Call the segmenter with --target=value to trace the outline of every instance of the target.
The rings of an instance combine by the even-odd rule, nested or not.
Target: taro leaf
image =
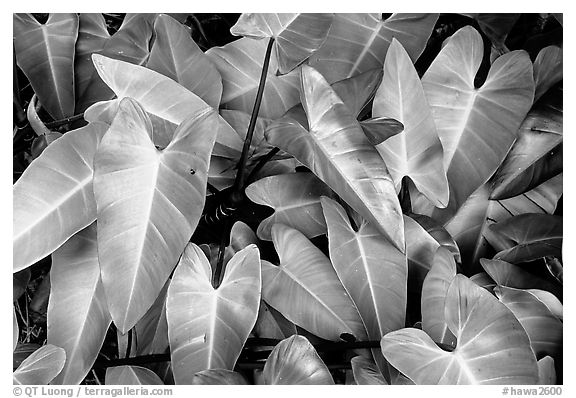
[[[547,291],[538,289],[529,289],[525,290],[535,296],[538,300],[544,304],[553,315],[561,321],[563,321],[563,305],[561,301],[555,296],[551,293]]]
[[[492,231],[505,239],[511,240],[514,246],[496,254],[495,258],[515,264],[534,260],[548,256],[562,257],[563,221],[562,216],[557,216],[545,214],[522,214],[494,224],[489,227]]]
[[[230,370],[218,369],[212,369],[199,372],[193,375],[190,384],[195,385],[245,385],[249,384],[243,376],[239,373]]]
[[[437,133],[435,123],[428,105],[420,79],[408,54],[397,39],[392,39],[384,65],[384,77],[375,97],[372,112],[372,116],[394,118],[403,124],[404,130],[400,133],[375,146],[386,163],[396,187],[396,192],[400,192],[402,180],[406,175],[412,180],[418,190],[424,194],[436,207],[447,207],[449,196],[449,191],[443,161],[443,148]]]
[[[149,57],[149,45],[153,35],[153,21],[157,14],[126,14],[122,24],[119,29],[114,35],[110,36],[108,32],[105,20],[102,14],[81,13],[79,17],[79,26],[78,39],[76,43],[76,54],[74,67],[77,103],[75,112],[80,113],[97,101],[108,100],[112,98],[114,94],[100,78],[92,62],[92,54],[98,54],[139,65],[143,64]]]
[[[543,289],[552,293],[557,297],[562,297],[562,291],[561,287],[542,278],[532,274],[520,267],[501,260],[480,259],[480,263],[484,269],[497,284],[503,286],[520,289]]]
[[[46,24],[41,24],[30,14],[13,14],[14,43],[17,63],[29,80],[42,105],[55,120],[74,115],[75,96],[74,91],[74,66],[75,44],[78,34],[78,15],[71,13],[50,13]]]
[[[381,144],[388,139],[402,132],[404,128],[403,124],[392,118],[380,117],[375,117],[359,121],[365,135],[374,146]]]
[[[13,351],[15,350],[18,343],[20,330],[19,329],[18,320],[16,314],[15,306],[13,306]]]
[[[151,139],[151,125],[149,119],[139,104],[131,99],[124,99],[120,105],[118,113],[102,142],[95,157],[94,190],[98,213],[98,248],[101,271],[110,311],[115,324],[123,334],[130,330],[151,306],[178,260],[179,256],[196,227],[204,206],[208,165],[216,134],[217,116],[216,111],[205,111],[189,118],[178,127],[170,144],[163,150],[157,150]]]
[[[480,272],[470,277],[471,282],[472,281],[479,286],[491,291],[496,285],[495,281],[485,272]]]
[[[54,379],[53,384],[79,384],[90,370],[99,353],[109,327],[111,320],[101,279],[98,258],[96,234],[96,225],[92,224],[72,237],[63,245],[52,254],[52,266],[50,270],[51,291],[47,315],[47,333],[48,343],[63,348],[66,352],[66,364],[60,374]]]
[[[292,173],[267,177],[253,183],[246,188],[246,194],[250,200],[256,203],[274,208],[274,214],[264,220],[259,224],[257,232],[259,238],[265,240],[271,240],[271,230],[274,223],[282,223],[298,230],[308,238],[312,238],[326,233],[326,225],[320,203],[321,196],[332,196],[333,194],[329,187],[327,186],[312,173]]]
[[[439,224],[433,219],[427,216],[418,214],[410,214],[410,217],[426,230],[439,244],[449,250],[453,255],[457,263],[461,263],[460,249],[459,249],[458,245],[454,239],[443,226]]]
[[[167,291],[170,281],[167,281],[153,304],[143,317],[138,322],[133,329],[136,344],[133,343],[136,349],[136,355],[140,355],[163,354],[168,347],[168,327],[166,317],[166,308],[165,304],[167,295]]]
[[[307,14],[297,13],[283,13],[279,14],[265,13],[243,13],[230,31],[233,35],[250,37],[255,39],[274,38],[274,49],[277,57],[278,69],[281,74],[288,73],[302,63],[322,45],[325,41],[334,18],[334,14],[322,13],[311,13]]]
[[[254,103],[258,87],[267,45],[267,40],[253,40],[249,38],[241,38],[222,47],[214,47],[205,52],[222,76],[223,89],[221,102],[224,109],[233,109],[251,113]],[[299,81],[299,75],[296,71],[282,76],[276,76],[277,62],[273,56],[270,63],[259,116],[273,119],[281,116],[299,101],[298,91]]]
[[[105,376],[105,385],[164,385],[161,379],[151,370],[140,366],[119,366],[107,368]]]
[[[61,245],[70,237],[96,220],[96,207],[93,195],[92,181],[93,169],[93,159],[100,141],[109,127],[102,123],[92,123],[87,126],[69,132],[45,149],[41,156],[32,162],[13,187],[13,271],[20,271],[51,253]]]
[[[539,380],[538,385],[556,385],[556,374],[554,362],[554,358],[547,356],[539,360],[538,359]]]
[[[548,257],[548,256],[544,258],[546,265],[547,268],[549,272],[556,280],[562,284],[563,284],[563,265],[559,259],[554,257]]]
[[[52,381],[60,372],[64,366],[66,359],[66,354],[64,349],[50,344],[46,344],[38,349],[25,359],[13,373],[13,384],[20,385],[46,385]]]
[[[485,83],[479,88],[475,88],[474,79],[482,61],[483,51],[483,44],[481,36],[473,27],[468,26],[457,31],[443,48],[428,69],[422,79],[424,90],[432,111],[438,134],[444,149],[444,163],[450,188],[450,199],[448,207],[444,210],[437,210],[434,218],[445,221],[454,214],[472,193],[488,180],[504,159],[516,137],[517,130],[532,104],[534,92],[532,65],[528,54],[523,51],[514,51],[501,56],[492,64]]]
[[[388,383],[382,375],[379,370],[375,363],[371,360],[361,356],[356,356],[351,359],[351,363],[354,379],[358,385],[388,385]]]
[[[535,102],[554,85],[563,79],[563,53],[561,48],[556,46],[549,46],[542,49],[538,54],[534,63],[535,96],[534,100]]]
[[[217,142],[214,149],[214,155],[234,160],[236,163],[240,156],[249,125],[251,115],[243,111],[229,110],[221,110],[221,115],[226,122],[233,128],[225,132],[227,133],[232,132],[232,134],[222,135],[217,138]],[[267,144],[264,135],[264,131],[271,121],[268,119],[258,117],[256,123],[250,148],[249,157],[253,157],[262,150],[267,151]]]
[[[353,229],[345,210],[336,202],[327,198],[321,198],[322,206],[328,229],[330,259],[342,284],[354,302],[365,326],[369,340],[378,340],[387,333],[405,327],[405,318],[407,295],[407,282],[408,272],[407,257],[397,249],[371,224],[364,220]],[[379,368],[384,372],[385,364],[380,352],[376,351],[375,358]]]
[[[372,223],[398,248],[403,252],[405,248],[402,213],[395,191],[394,184],[381,157],[366,137],[357,121],[319,72],[308,66],[302,66],[302,103],[306,112],[310,128],[309,132],[291,118],[282,118],[271,125],[265,134],[269,142],[291,154],[313,172],[348,203],[355,210]],[[286,129],[291,129],[288,135]]]
[[[333,82],[359,74],[373,68],[381,68],[388,48],[393,38],[399,40],[406,49],[412,60],[416,61],[424,49],[438,18],[438,14],[394,14],[386,20],[382,19],[382,14],[374,14],[359,13],[355,14],[336,14],[327,38],[323,46],[310,57],[309,64],[323,74],[328,82]]]
[[[362,321],[354,304],[346,292],[328,258],[317,248],[301,232],[281,224],[275,224],[272,228],[272,236],[275,247],[280,259],[280,266],[275,266],[266,261],[262,262],[263,289],[262,293],[263,299],[293,323],[322,338],[329,340],[338,341],[343,333],[351,334],[358,340],[362,340],[366,335]]]
[[[518,131],[518,137],[496,174],[492,179],[494,186],[494,190],[491,195],[491,199],[506,199],[528,191],[543,182],[562,172],[563,111],[562,100],[562,90],[556,90],[545,96],[539,104],[531,110]]]
[[[418,329],[408,328],[390,333],[383,337],[381,344],[384,355],[389,362],[417,384],[536,384],[538,380],[538,369],[535,357],[530,347],[530,342],[526,333],[514,315],[490,293],[476,285],[464,276],[459,274],[454,279],[449,287],[446,299],[445,318],[450,329],[458,339],[455,351],[449,352],[440,349],[426,333]]]
[[[227,265],[222,283],[218,288],[214,289],[211,283],[212,271],[208,260],[200,248],[190,243],[183,254],[170,284],[166,306],[167,310],[168,328],[174,377],[176,384],[190,384],[194,379],[194,374],[207,369],[223,369],[232,370],[250,332],[256,321],[261,288],[261,275],[259,253],[255,245],[250,245],[236,254]]]
[[[554,315],[550,311],[547,306],[540,301],[537,297],[528,291],[499,286],[494,289],[496,294],[500,301],[510,309],[527,333],[531,343],[532,348],[537,358],[541,358],[547,355],[557,358],[561,353],[562,349],[563,329],[563,323]]]
[[[520,14],[508,13],[481,13],[477,14],[464,14],[475,19],[485,35],[489,38],[493,46],[498,51],[499,55],[508,52],[504,43],[507,37],[514,25],[520,16]]]
[[[214,108],[218,108],[222,92],[222,81],[220,75],[211,62],[190,36],[189,29],[168,15],[159,15],[154,24],[155,40],[151,50],[149,59],[146,66],[151,69],[172,79],[200,97],[208,104]]]
[[[489,200],[490,190],[487,185],[481,186],[465,203],[451,220],[444,225],[447,231],[451,234],[458,244],[462,257],[462,264],[472,273],[480,270],[478,262],[481,257],[491,257],[488,244],[484,236],[490,224],[505,220],[515,215],[527,213],[553,213],[559,198],[562,194],[562,174],[558,176],[521,195],[505,200]]]
[[[23,270],[15,273],[13,273],[13,301],[16,301],[23,295],[26,290],[31,277],[31,272],[29,267]]]
[[[312,345],[304,336],[295,335],[283,340],[277,344],[266,361],[263,371],[263,376],[265,384],[270,385],[333,385],[334,383],[332,376]]]
[[[408,286],[409,296],[420,297],[420,294],[423,282],[434,261],[434,256],[440,245],[421,225],[408,216],[404,216],[404,224],[406,239],[406,253],[408,260]]]
[[[264,300],[261,300],[257,320],[253,331],[252,332],[256,337],[261,338],[279,339],[281,340],[297,333],[296,325],[289,321],[280,313],[270,306],[265,303]]]
[[[431,337],[433,341],[455,347],[456,345],[456,339],[454,335],[450,330],[444,314],[445,304],[449,286],[456,275],[456,264],[453,256],[447,248],[439,247],[435,254],[432,266],[423,283],[421,299],[422,323],[422,329]]]

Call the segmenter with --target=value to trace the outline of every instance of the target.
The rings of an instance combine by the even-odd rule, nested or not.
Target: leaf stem
[[[262,169],[265,164],[269,161],[279,152],[279,148],[275,147],[266,154],[260,158],[257,164],[251,171],[247,178],[247,183],[248,183],[252,182],[257,173]]]
[[[270,38],[268,44],[263,65],[257,93],[249,125],[240,158],[237,165],[237,173],[233,188],[233,197],[238,197],[244,187],[245,177],[245,168],[252,139],[255,128],[260,107],[264,91],[265,85],[274,39],[275,38]]]
[[[215,290],[220,286],[224,273],[225,268],[224,263],[224,258],[227,240],[227,237],[229,233],[229,218],[225,218],[221,238],[219,248],[217,261],[213,276],[212,284]]]
[[[81,119],[84,117],[84,113],[74,115],[67,118],[62,119],[47,123],[45,123],[45,126],[50,129],[64,125]]]

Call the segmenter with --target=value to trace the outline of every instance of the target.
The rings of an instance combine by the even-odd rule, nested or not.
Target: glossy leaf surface
[[[251,245],[236,254],[227,265],[222,283],[216,290],[212,285],[212,271],[208,260],[200,248],[190,243],[186,249],[175,272],[168,291],[168,296],[166,305],[170,346],[175,384],[189,384],[193,381],[195,373],[209,369],[223,369],[232,370],[251,330],[256,322],[261,288],[261,275],[259,253],[255,245]]]
[[[468,26],[457,31],[443,48],[423,76],[422,81],[427,100],[431,107],[438,134],[444,149],[444,163],[450,187],[450,201],[446,211],[438,212],[437,216],[445,220],[455,213],[468,197],[492,175],[506,155],[516,137],[517,130],[532,104],[534,93],[534,85],[532,67],[528,54],[522,51],[513,51],[498,58],[492,65],[485,82],[480,88],[475,88],[474,79],[482,61],[483,49],[482,38],[476,30]]]
[[[538,361],[539,375],[539,380],[538,384],[543,385],[552,385],[556,384],[556,374],[554,364],[554,360],[550,356],[546,356]]]
[[[193,378],[190,384],[195,385],[247,385],[248,383],[244,377],[239,373],[233,371],[221,369],[211,369],[196,373]]]
[[[105,378],[105,385],[162,385],[164,384],[158,376],[152,371],[146,368],[138,366],[119,366],[107,368]]]
[[[266,385],[330,385],[335,384],[328,369],[319,356],[310,342],[303,336],[295,335],[284,340],[277,344],[266,361],[263,372],[263,377]]]
[[[395,119],[403,124],[404,128],[402,132],[377,145],[376,148],[383,158],[394,181],[397,192],[400,192],[402,179],[407,175],[413,181],[417,189],[421,192],[437,207],[444,207],[448,204],[449,192],[443,161],[443,148],[437,133],[435,123],[424,93],[420,79],[408,54],[397,39],[392,39],[384,65],[384,74],[381,85],[376,93],[372,110],[372,115],[378,117],[387,117]]]
[[[13,384],[24,385],[46,385],[52,381],[60,372],[64,366],[66,359],[66,354],[63,348],[48,344],[41,347],[28,356],[13,373]]]
[[[50,274],[51,290],[47,316],[48,332],[48,343],[63,348],[66,352],[66,364],[60,374],[54,379],[53,384],[79,384],[90,370],[99,353],[109,327],[111,320],[101,279],[98,258],[96,235],[96,225],[93,224],[72,237],[62,246],[53,253]]]
[[[98,251],[103,281],[112,318],[122,334],[131,329],[153,303],[176,263],[187,242],[197,226],[204,205],[207,173],[210,154],[214,144],[217,119],[214,111],[198,114],[188,119],[177,128],[171,143],[163,150],[157,150],[151,138],[152,129],[150,121],[141,106],[130,98],[121,103],[119,111],[101,145],[95,158],[94,191],[97,204],[98,221]]]
[[[270,126],[266,134],[270,143],[279,147],[292,155],[306,166],[364,217],[375,225],[397,247],[404,253],[404,237],[402,213],[395,191],[394,184],[383,160],[366,137],[357,121],[319,72],[308,66],[302,66],[302,102],[308,118],[309,132],[291,118],[282,118]],[[290,129],[290,134],[286,134],[286,128]]]
[[[418,329],[408,328],[393,332],[383,337],[381,345],[384,355],[389,362],[417,384],[535,384],[538,380],[538,368],[526,333],[514,315],[501,303],[487,291],[477,286],[462,275],[456,275],[448,290],[445,311],[445,319],[458,341],[455,351],[448,352],[439,348],[426,333]]]
[[[270,38],[275,38],[274,46],[278,62],[278,70],[283,74],[288,73],[304,61],[322,45],[326,39],[334,17],[333,14],[321,13],[282,13],[278,14],[254,13],[244,13],[230,30],[233,35],[241,35],[257,39]]]
[[[73,115],[75,104],[74,81],[74,67],[75,45],[78,34],[78,15],[71,13],[50,13],[45,24],[41,24],[30,14],[13,14],[14,42],[16,57],[18,65],[26,75],[41,103],[51,116],[56,120]]]
[[[534,63],[535,96],[534,100],[535,102],[555,84],[563,79],[563,52],[561,48],[556,46],[549,46],[542,49],[538,54]]]
[[[358,385],[386,385],[388,384],[382,375],[380,371],[374,362],[364,357],[360,356],[356,356],[351,359],[351,363],[354,379]]]
[[[280,258],[280,266],[275,266],[263,260],[262,265],[263,290],[262,295],[265,301],[284,315],[287,319],[310,332],[324,339],[338,341],[341,334],[346,333],[353,335],[358,340],[362,340],[366,334],[359,313],[340,282],[329,259],[300,232],[281,224],[275,224],[272,228],[272,236],[275,248]]]
[[[13,187],[13,272],[26,268],[51,253],[61,245],[70,237],[96,220],[96,207],[93,194],[93,159],[101,139],[109,127],[101,123],[92,123],[87,126],[67,133],[43,151],[42,155],[31,163]]]

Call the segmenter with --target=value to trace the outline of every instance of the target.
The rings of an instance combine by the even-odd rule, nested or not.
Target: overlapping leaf
[[[296,230],[281,224],[275,224],[272,228],[272,236],[276,250],[280,259],[280,266],[275,266],[263,260],[262,265],[263,290],[262,294],[265,301],[284,315],[287,319],[310,332],[325,339],[338,341],[341,334],[346,333],[353,335],[358,340],[362,340],[366,335],[362,321],[355,306],[342,285],[328,258],[306,238],[303,234]]]
[[[444,149],[444,163],[450,188],[450,200],[447,210],[435,212],[435,216],[444,221],[454,214],[472,193],[488,180],[503,160],[515,139],[518,128],[533,103],[534,87],[532,66],[528,54],[523,51],[513,51],[498,58],[492,65],[485,82],[480,88],[475,88],[474,80],[482,60],[483,50],[482,38],[474,28],[468,26],[461,29],[452,36],[425,73],[422,80],[427,99],[431,107],[438,134]]]
[[[193,381],[195,373],[209,369],[221,369],[232,370],[250,332],[256,321],[261,288],[261,273],[258,249],[253,244],[238,252],[227,265],[222,283],[216,290],[211,283],[212,271],[208,260],[201,250],[193,244],[189,244],[186,249],[175,272],[168,291],[168,296],[166,304],[171,354],[175,384],[189,384]]]
[[[105,378],[105,385],[162,385],[164,384],[158,376],[152,371],[146,368],[138,366],[119,366],[107,368]]]
[[[168,338],[168,328],[166,316],[166,308],[165,304],[167,295],[167,291],[170,281],[168,281],[158,295],[155,301],[146,313],[135,326],[133,330],[135,337],[135,345],[133,341],[132,345],[135,349],[137,355],[142,355],[161,354],[165,353],[169,345]]]
[[[510,243],[510,246],[496,254],[495,258],[512,263],[516,263],[530,261],[549,256],[561,257],[562,253],[563,227],[563,221],[561,216],[557,216],[545,214],[522,214],[489,226],[493,233]]]
[[[246,194],[251,201],[263,205],[273,207],[275,211],[273,215],[265,219],[259,224],[257,232],[260,239],[271,240],[271,230],[274,223],[281,223],[296,229],[303,233],[306,237],[311,238],[326,233],[326,224],[320,203],[320,197],[333,195],[329,187],[311,173],[291,173],[267,177],[253,183],[246,188]]]
[[[75,106],[74,79],[74,67],[75,45],[78,34],[78,15],[73,13],[50,13],[46,24],[41,24],[30,14],[13,14],[14,42],[16,57],[18,65],[26,75],[42,105],[54,119],[61,119],[73,115]]]
[[[426,230],[439,244],[449,250],[453,255],[457,263],[461,263],[461,257],[458,245],[454,239],[443,226],[433,219],[427,216],[418,214],[410,214],[410,217]]]
[[[222,80],[217,70],[190,36],[190,32],[184,26],[168,15],[159,15],[154,22],[155,40],[146,66],[151,69],[164,75],[177,82],[201,98],[208,104],[214,108],[218,108],[222,92]]]
[[[222,77],[223,82],[222,104],[224,108],[240,110],[251,114],[258,87],[267,45],[267,40],[253,40],[249,38],[241,38],[222,47],[214,47],[205,52],[209,57]],[[273,57],[270,62],[266,83],[259,115],[268,118],[278,118],[299,101],[298,90],[300,76],[296,71],[282,76],[276,76],[277,62]]]
[[[365,326],[369,340],[378,340],[388,332],[400,329],[405,326],[405,318],[407,295],[407,282],[408,272],[407,257],[385,239],[379,231],[372,225],[364,220],[355,229],[351,225],[345,210],[337,203],[327,198],[322,198],[322,207],[328,229],[329,248],[331,261],[342,284],[354,302]],[[382,371],[385,367],[383,359],[378,351],[376,360]]]
[[[277,344],[266,361],[263,371],[263,376],[265,384],[270,385],[333,385],[334,381],[328,369],[321,359],[312,345],[304,336],[295,335],[283,340]]]
[[[52,255],[52,265],[50,273],[51,290],[47,316],[48,343],[63,348],[66,352],[66,364],[60,374],[54,379],[53,384],[79,384],[90,370],[99,353],[109,327],[111,320],[101,279],[98,258],[96,235],[96,225],[93,224],[72,237]]]
[[[355,13],[357,14],[335,14],[334,20],[325,43],[310,57],[309,64],[321,72],[330,83],[359,74],[373,68],[381,68],[390,43],[394,37],[401,42],[413,61],[416,61],[424,49],[438,18],[438,14],[395,14],[384,20],[380,14]]]
[[[95,158],[94,191],[98,212],[98,251],[103,281],[111,314],[115,324],[123,334],[132,328],[153,303],[176,263],[187,242],[197,226],[204,204],[208,165],[216,133],[217,114],[212,110],[190,117],[178,127],[170,144],[163,150],[158,150],[152,141],[150,120],[138,103],[130,99],[124,99],[120,105],[118,113],[102,142]]]
[[[377,149],[386,163],[396,187],[396,191],[400,192],[402,179],[406,176],[410,177],[417,189],[421,192],[437,207],[447,207],[449,196],[449,191],[443,161],[443,148],[437,133],[433,117],[425,97],[421,82],[409,56],[398,40],[392,39],[384,65],[384,77],[375,97],[372,112],[372,116],[393,118],[402,123],[404,127],[403,131],[377,145]]]
[[[542,49],[538,54],[534,63],[535,96],[534,100],[535,102],[553,86],[553,85],[562,80],[563,76],[563,53],[561,48],[556,46],[549,46]]]
[[[109,127],[102,123],[92,123],[87,126],[67,133],[43,151],[42,155],[31,163],[13,187],[13,271],[20,271],[51,253],[61,245],[70,237],[96,220],[96,207],[93,195],[92,181],[93,169],[93,159],[101,139]]]
[[[211,369],[196,373],[193,377],[190,384],[195,385],[246,385],[248,384],[245,378],[239,373],[233,371],[221,369]]]
[[[372,223],[398,248],[404,253],[404,236],[402,214],[393,183],[383,160],[366,137],[357,121],[319,72],[308,66],[302,66],[302,90],[301,99],[308,118],[309,132],[291,118],[283,118],[271,125],[266,134],[268,141],[289,153],[306,166],[365,218]],[[292,129],[291,134],[284,134],[287,125]]]
[[[256,323],[253,331],[252,332],[255,337],[264,338],[277,339],[281,340],[297,333],[296,326],[276,310],[261,300]]]
[[[241,15],[235,25],[230,30],[233,35],[240,35],[258,39],[267,38],[275,38],[274,47],[278,61],[278,68],[281,74],[288,73],[304,61],[322,45],[326,39],[334,17],[333,14],[317,13],[304,14],[300,13],[283,13],[279,14],[265,13],[246,13]]]
[[[537,358],[542,358],[547,355],[557,358],[562,352],[563,324],[536,296],[529,291],[499,286],[495,288],[495,292],[500,301],[510,309],[527,333],[533,350]]]
[[[351,363],[354,379],[358,385],[386,385],[388,384],[378,368],[374,362],[364,357],[360,356],[356,356],[351,359]]]
[[[538,384],[543,385],[552,385],[556,384],[556,375],[554,363],[554,359],[550,356],[546,356],[538,361],[539,375],[539,380]]]
[[[445,318],[451,332],[457,337],[457,345],[455,351],[449,352],[440,349],[426,333],[418,329],[408,328],[390,333],[383,337],[381,345],[385,357],[395,367],[405,374],[417,384],[536,384],[538,380],[538,369],[535,357],[530,347],[530,342],[526,333],[514,315],[501,303],[487,291],[479,287],[462,275],[457,275],[450,285],[446,299]]]
[[[66,354],[63,348],[48,344],[41,347],[28,356],[13,373],[13,384],[18,385],[46,385],[52,381],[60,372],[64,366],[66,359]]]
[[[440,247],[436,252],[431,268],[423,282],[421,300],[422,322],[422,329],[431,337],[433,341],[455,347],[456,345],[456,338],[449,328],[445,318],[445,303],[449,287],[456,274],[456,264],[453,256],[447,249]]]

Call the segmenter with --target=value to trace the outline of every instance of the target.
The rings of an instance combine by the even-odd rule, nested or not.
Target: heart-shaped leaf
[[[196,373],[193,377],[190,384],[195,385],[247,385],[248,383],[244,377],[239,373],[233,371],[221,369],[209,369]]]
[[[537,358],[542,358],[547,355],[557,358],[561,353],[562,349],[563,329],[563,324],[535,295],[528,291],[500,286],[494,289],[497,296],[503,304],[507,306],[514,314],[528,335],[533,350]]]
[[[380,340],[385,333],[405,327],[405,320],[408,270],[407,257],[396,248],[371,224],[364,220],[353,229],[345,210],[336,202],[327,198],[322,198],[322,207],[328,229],[330,259],[342,284],[354,302],[365,326],[369,340]],[[374,357],[381,370],[385,370],[385,364],[379,351]]]
[[[146,368],[138,366],[119,366],[107,368],[105,378],[105,385],[164,385],[161,379],[152,371]]]
[[[213,47],[206,52],[209,57],[222,77],[223,89],[221,102],[223,107],[227,109],[233,109],[251,113],[257,92],[267,45],[267,40],[255,40],[248,38],[241,38],[222,47]],[[274,56],[270,61],[261,107],[259,113],[261,117],[274,119],[281,116],[299,101],[298,90],[300,76],[296,71],[282,76],[276,76],[277,62]]]
[[[472,193],[488,180],[503,160],[515,139],[517,130],[532,104],[534,93],[534,86],[532,66],[528,54],[523,51],[513,51],[498,58],[492,65],[485,82],[480,88],[475,88],[474,79],[482,61],[483,45],[481,36],[474,28],[467,26],[456,32],[442,49],[423,76],[422,81],[427,100],[430,105],[438,133],[444,149],[444,163],[450,188],[450,201],[447,210],[435,212],[436,217],[444,221],[454,214]]]
[[[370,14],[364,13],[348,14],[340,13],[335,16],[327,38],[323,46],[310,57],[309,64],[322,73],[328,82],[333,82],[359,74],[373,68],[381,68],[388,48],[393,38],[398,39],[406,49],[412,60],[416,61],[424,49],[438,18],[438,14],[395,14],[384,20],[381,14]]]
[[[170,345],[175,384],[190,384],[194,379],[194,374],[207,369],[223,369],[232,370],[251,330],[256,322],[261,288],[261,273],[258,249],[253,244],[238,252],[227,265],[221,285],[215,290],[211,284],[212,271],[208,260],[200,248],[190,242],[181,258],[170,285],[166,304]]]
[[[151,50],[149,59],[146,66],[151,69],[164,75],[177,82],[201,98],[208,104],[214,108],[218,108],[222,92],[222,79],[212,63],[193,40],[188,29],[183,25],[168,15],[159,15],[154,22],[155,40]]]
[[[157,14],[126,14],[118,31],[111,36],[108,32],[106,22],[102,14],[80,13],[79,18],[79,29],[75,55],[74,74],[77,100],[76,113],[82,112],[97,101],[110,100],[115,94],[99,76],[92,61],[92,54],[99,54],[141,66],[149,57],[149,46],[154,32],[153,28],[154,20]]]
[[[41,347],[28,356],[13,373],[13,384],[22,385],[46,385],[52,381],[60,372],[64,366],[66,359],[66,354],[63,348],[48,344]]]
[[[79,384],[90,370],[99,353],[109,327],[111,320],[101,279],[98,258],[96,235],[96,225],[92,224],[72,237],[52,255],[52,265],[50,273],[51,290],[47,316],[48,343],[63,348],[66,352],[66,363],[61,373],[54,379],[53,384]]]
[[[497,284],[503,286],[520,289],[543,289],[552,293],[558,297],[562,297],[562,291],[561,287],[529,272],[520,267],[501,260],[496,259],[492,260],[488,259],[480,259],[480,263],[484,269]]]
[[[17,63],[27,77],[42,105],[54,119],[61,119],[74,115],[75,100],[74,85],[74,66],[75,44],[78,34],[78,15],[73,13],[50,13],[46,24],[41,24],[30,14],[13,14],[14,42]]]
[[[453,256],[447,249],[440,247],[436,252],[432,265],[423,282],[421,300],[422,322],[422,329],[431,337],[433,341],[455,347],[456,345],[456,338],[449,328],[445,318],[445,303],[449,287],[456,274],[456,264]]]
[[[563,221],[562,216],[557,216],[545,214],[522,214],[494,224],[489,227],[493,232],[511,241],[513,246],[496,254],[495,258],[512,263],[517,263],[530,261],[548,256],[552,256],[561,257],[562,253],[563,227]]]
[[[356,356],[351,359],[351,363],[354,379],[358,385],[388,385],[388,384],[375,363],[369,359],[361,356]]]
[[[563,53],[561,48],[556,46],[549,46],[542,49],[538,54],[534,63],[535,96],[534,100],[535,102],[554,85],[563,79]]]
[[[308,66],[302,66],[302,90],[301,99],[308,118],[309,132],[291,118],[280,119],[269,127],[266,134],[269,142],[291,154],[313,172],[367,220],[371,222],[398,248],[404,253],[404,237],[402,213],[395,190],[394,185],[383,160],[365,136],[359,124],[320,73]],[[290,135],[284,133],[287,125],[292,130]]]
[[[275,266],[266,261],[262,261],[263,299],[293,323],[324,339],[338,341],[344,332],[355,336],[357,340],[362,340],[366,335],[362,321],[355,306],[342,285],[328,258],[306,238],[303,234],[296,230],[281,224],[275,224],[272,228],[272,237],[275,247],[280,259],[280,266]]]
[[[296,229],[303,233],[308,239],[326,233],[326,225],[320,203],[320,197],[333,195],[332,190],[311,173],[293,173],[267,177],[253,183],[246,188],[246,194],[250,200],[256,203],[274,208],[274,214],[264,220],[259,224],[257,232],[259,238],[265,240],[271,240],[271,228],[276,223],[281,223]]]
[[[500,222],[518,214],[546,212],[552,214],[563,191],[562,186],[562,175],[558,175],[528,192],[506,200],[489,200],[490,190],[489,185],[483,185],[467,200],[454,217],[444,225],[447,231],[451,234],[458,244],[462,257],[462,263],[473,273],[480,270],[478,260],[483,257],[491,257],[488,243],[485,237],[489,225],[495,222]]]
[[[518,137],[496,174],[492,179],[494,186],[494,190],[491,195],[491,199],[505,199],[523,193],[562,172],[563,113],[562,106],[562,91],[558,90],[546,95],[538,105],[532,109],[522,124],[518,132]]]
[[[526,333],[514,315],[501,303],[487,291],[477,286],[463,275],[457,275],[453,280],[448,290],[445,309],[445,318],[451,331],[457,337],[457,345],[455,351],[447,352],[438,347],[426,333],[418,329],[408,328],[390,333],[383,337],[381,344],[383,353],[388,361],[417,384],[536,384],[538,380],[538,369],[535,357],[530,347],[530,342]]]
[[[550,356],[546,356],[538,361],[539,376],[539,380],[538,385],[556,385],[556,375],[554,363],[554,359]]]
[[[255,39],[270,38],[275,38],[274,47],[278,62],[278,69],[282,74],[286,74],[303,62],[321,46],[325,41],[335,15],[324,13],[312,13],[308,14],[296,13],[267,14],[263,13],[243,13],[230,31],[233,35],[250,37]]]
[[[437,133],[435,123],[424,93],[420,79],[408,54],[397,39],[392,39],[384,65],[384,76],[375,97],[372,112],[372,116],[393,118],[403,124],[405,130],[375,146],[386,163],[396,187],[396,192],[400,192],[402,179],[406,176],[410,177],[417,189],[421,192],[437,207],[447,207],[449,196],[449,191],[443,161],[443,148]]]
[[[43,151],[42,155],[33,161],[14,185],[13,190],[13,272],[18,271],[27,267],[51,253],[60,246],[70,237],[96,220],[96,207],[93,195],[92,181],[93,169],[93,159],[100,141],[109,127],[102,123],[92,123],[87,126],[67,133]]]
[[[304,336],[295,335],[283,340],[277,344],[266,361],[263,371],[263,376],[265,384],[270,385],[333,385],[334,381],[328,369],[321,359],[312,345]]]
[[[190,117],[178,127],[170,144],[163,150],[157,150],[151,138],[152,129],[149,118],[139,104],[131,99],[124,99],[120,105],[118,113],[102,142],[95,157],[94,186],[98,217],[98,250],[102,277],[112,318],[122,333],[126,333],[144,314],[155,300],[196,227],[204,205],[208,165],[216,133],[217,114],[212,110]]]

